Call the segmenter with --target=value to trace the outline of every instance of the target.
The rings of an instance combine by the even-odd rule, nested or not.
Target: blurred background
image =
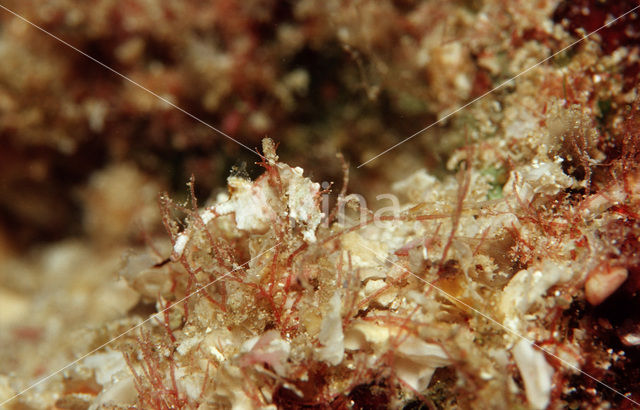
[[[317,181],[342,181],[342,169],[336,153],[341,152],[349,163],[356,166],[514,75],[508,65],[524,42],[535,41],[552,47],[559,44],[558,34],[540,23],[551,17],[573,35],[599,27],[609,15],[620,14],[634,6],[633,1],[497,1],[465,0],[447,1],[389,0],[380,1],[192,0],[173,2],[142,0],[54,0],[50,1],[10,0],[3,5],[253,149],[265,135],[280,143],[279,152],[284,161],[304,168]],[[129,198],[132,204],[152,201],[156,191],[166,190],[174,197],[184,197],[189,176],[195,175],[198,196],[206,200],[215,188],[223,187],[232,167],[256,176],[255,155],[5,11],[0,11],[0,236],[3,247],[21,251],[32,245],[81,234],[104,239],[104,229],[121,230],[107,235],[119,240],[136,239],[135,229],[125,217],[127,228],[100,226],[100,220],[109,220],[108,209],[94,208],[124,196],[117,184],[150,184],[142,197]],[[470,119],[462,112],[380,159],[351,173],[352,188],[364,194],[379,191],[411,170],[426,167],[438,173],[453,148],[461,145],[466,137],[457,130]],[[601,33],[606,53],[633,41],[634,21]]]
[[[356,166],[509,77],[507,64],[515,43],[538,36],[537,20],[552,13],[556,2],[486,2],[474,0],[443,1],[333,1],[231,0],[166,2],[136,0],[44,1],[4,1],[8,8],[254,149],[266,135],[279,142],[280,159],[305,169],[317,181],[342,181],[342,169],[335,153],[342,152],[348,162]],[[256,176],[255,155],[3,10],[0,16],[0,233],[4,246],[21,251],[33,245],[72,236],[87,235],[94,239],[138,240],[131,213],[116,216],[128,227],[101,226],[100,220],[110,220],[110,201],[131,201],[130,207],[153,202],[155,193],[165,189],[174,197],[183,197],[190,174],[196,177],[198,197],[207,198],[215,188],[223,187],[232,167]],[[451,150],[463,142],[461,135],[446,135],[446,124],[352,174],[352,188],[366,195],[418,167],[438,168]],[[126,198],[127,183],[132,190],[149,183],[144,195]],[[492,57],[500,53],[503,66],[496,66]]]

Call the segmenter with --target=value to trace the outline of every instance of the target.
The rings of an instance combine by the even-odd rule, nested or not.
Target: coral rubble
[[[55,1],[43,8],[7,3],[46,28],[66,36],[151,89],[217,123],[231,135],[250,135],[254,143],[267,131],[282,133],[281,148],[265,137],[257,154],[258,177],[235,167],[224,190],[213,190],[219,169],[197,161],[201,149],[227,165],[236,148],[221,153],[201,128],[149,97],[98,75],[96,94],[87,93],[89,77],[49,92],[45,85],[79,71],[78,56],[54,53],[53,42],[30,47],[35,35],[14,20],[1,29],[0,56],[13,67],[0,68],[0,105],[6,112],[0,123],[8,148],[0,153],[1,178],[0,265],[0,367],[0,402],[10,408],[102,409],[395,408],[632,408],[640,402],[640,207],[640,101],[638,97],[638,18],[636,13],[541,64],[537,64],[636,4],[587,1],[471,1],[243,2],[220,0],[205,8],[198,2],[173,3],[101,0],[90,6]],[[381,152],[407,129],[395,118],[445,120],[428,136],[415,139],[365,166],[355,178],[344,160],[341,189],[320,180],[330,174],[324,161],[339,148],[349,160],[361,163]],[[178,168],[200,169],[187,185],[187,193],[176,193],[176,181],[186,182]],[[64,238],[27,249],[34,232]],[[498,89],[450,117],[450,112],[499,85]],[[33,64],[37,50],[48,56],[46,69]],[[307,159],[288,165],[313,149],[323,163]],[[60,115],[51,123],[50,104],[60,104]],[[311,126],[297,122],[296,117],[313,118]],[[51,100],[29,107],[45,93]],[[69,222],[77,207],[84,215]],[[365,98],[347,103],[353,93]],[[174,192],[155,197],[163,187]],[[312,135],[329,136],[318,144]]]

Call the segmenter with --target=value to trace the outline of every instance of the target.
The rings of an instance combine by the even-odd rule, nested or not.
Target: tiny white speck
[[[205,225],[209,222],[215,217],[215,213],[212,210],[208,209],[201,213],[201,217],[203,222]]]
[[[174,245],[174,254],[179,257],[183,255],[182,254],[187,243],[189,239],[189,235],[185,233],[181,233],[178,237]]]

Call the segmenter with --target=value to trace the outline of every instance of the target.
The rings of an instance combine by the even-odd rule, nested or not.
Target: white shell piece
[[[397,354],[401,357],[394,364],[394,369],[399,377],[406,383],[418,391],[422,391],[427,387],[436,368],[446,366],[451,364],[451,360],[442,347],[436,344],[428,343],[415,336],[410,336],[397,348]]]
[[[526,396],[529,403],[533,408],[541,410],[546,408],[549,403],[552,384],[552,377],[554,373],[553,367],[548,364],[542,352],[534,349],[531,343],[525,340],[520,340],[514,347],[512,351],[514,358],[524,382]]]
[[[318,338],[320,342],[323,346],[317,350],[318,358],[333,365],[337,365],[341,363],[343,358],[345,349],[342,323],[341,310],[342,302],[339,293],[335,293],[329,302],[331,309],[323,319],[320,332]]]

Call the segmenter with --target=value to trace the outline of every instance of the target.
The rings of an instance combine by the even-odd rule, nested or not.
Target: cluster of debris
[[[152,98],[99,73],[96,94],[87,94],[84,82],[49,93],[61,106],[57,123],[47,123],[47,104],[26,108],[46,90],[45,85],[78,70],[80,56],[58,52],[49,68],[32,67],[36,50],[52,54],[55,43],[31,46],[37,33],[10,21],[0,36],[0,54],[16,68],[0,74],[0,81],[23,78],[0,93],[0,103],[7,112],[0,124],[9,146],[0,161],[3,218],[19,211],[32,233],[53,230],[49,220],[81,206],[84,217],[58,241],[20,254],[16,243],[30,237],[0,225],[0,344],[0,402],[10,408],[109,409],[130,408],[506,408],[634,408],[640,398],[640,254],[640,102],[637,91],[639,18],[633,13],[572,48],[553,54],[636,6],[635,2],[473,2],[396,1],[322,2],[219,1],[205,10],[198,2],[164,3],[102,0],[91,6],[55,1],[45,7],[15,7],[48,30],[66,36],[147,87],[215,123],[231,136],[282,132],[281,162],[272,139],[264,138],[258,155],[261,174],[253,178],[238,169],[227,179],[227,190],[215,191],[216,171],[207,164],[189,181],[187,195],[156,194],[185,176],[175,169],[198,162],[194,153],[219,147],[204,130]],[[340,187],[322,183],[318,161],[290,159],[314,146],[321,160],[341,149],[346,159],[361,163],[381,152],[416,120],[447,118],[446,122],[362,167],[363,175],[353,178],[345,162]],[[54,180],[38,202],[31,199],[42,183],[55,176],[71,175],[78,186],[53,207],[49,203],[66,181]],[[88,154],[82,147],[108,149],[108,157],[66,170],[56,169],[58,161]],[[449,118],[448,113],[521,73],[519,77]],[[366,199],[382,191],[393,207],[367,206]],[[311,125],[300,125],[293,117],[309,118],[315,106],[321,111]],[[77,357],[82,360],[34,386],[33,382],[61,369]],[[348,93],[361,93],[365,100],[346,102]],[[137,116],[148,116],[147,128],[135,126]],[[174,176],[158,173],[167,160]],[[392,121],[389,116],[405,116],[407,124]],[[325,142],[313,145],[318,134],[328,135]],[[364,137],[380,136],[369,146]],[[135,129],[143,138],[129,140]],[[328,69],[326,78],[312,71]]]

